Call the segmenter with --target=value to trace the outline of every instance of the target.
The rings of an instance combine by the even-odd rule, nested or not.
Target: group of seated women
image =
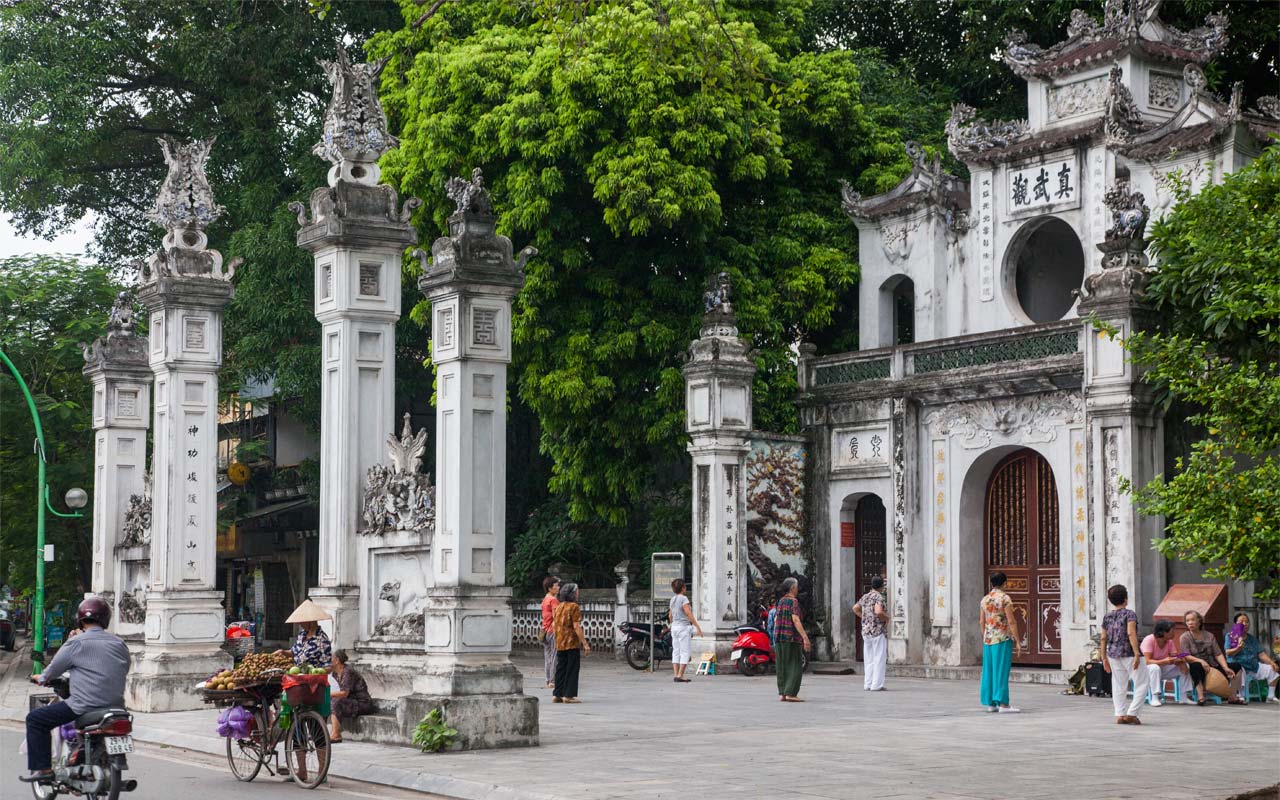
[[[1149,671],[1152,705],[1161,705],[1165,680],[1178,679],[1183,696],[1178,698],[1178,702],[1192,702],[1191,695],[1194,690],[1194,702],[1204,706],[1209,700],[1205,682],[1228,688],[1226,699],[1230,704],[1244,704],[1249,701],[1249,682],[1260,680],[1267,684],[1266,699],[1275,699],[1278,672],[1275,660],[1250,631],[1250,617],[1244,613],[1237,614],[1222,643],[1214,636],[1205,630],[1201,613],[1189,610],[1183,619],[1188,630],[1175,638],[1172,621],[1160,621],[1155,624],[1153,633],[1141,642],[1141,651]]]

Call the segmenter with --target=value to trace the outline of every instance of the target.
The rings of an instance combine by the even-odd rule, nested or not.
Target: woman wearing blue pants
[[[1021,641],[1014,613],[1013,600],[1002,590],[1007,578],[1003,572],[995,572],[990,579],[992,589],[980,602],[980,620],[984,641],[980,695],[982,704],[989,712],[1018,713],[1019,709],[1009,706],[1009,677],[1013,655],[1021,655]]]

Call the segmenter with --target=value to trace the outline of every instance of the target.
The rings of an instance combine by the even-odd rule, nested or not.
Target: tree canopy
[[[403,191],[423,197],[437,231],[448,211],[440,188],[447,177],[483,167],[508,235],[539,248],[514,313],[518,394],[541,421],[541,448],[552,459],[551,487],[567,496],[573,518],[625,525],[654,485],[683,481],[683,385],[679,359],[696,333],[706,278],[722,270],[731,273],[738,321],[757,349],[756,425],[780,431],[794,427],[795,372],[789,348],[801,337],[828,343],[851,327],[856,269],[856,232],[840,212],[837,179],[847,176],[867,192],[891,188],[907,169],[903,139],[939,137],[946,110],[873,55],[852,51],[806,52],[797,46],[805,3],[642,2],[581,4],[476,2],[446,6],[419,28],[420,6],[404,0],[405,28],[373,38],[369,51],[392,58],[384,76],[384,100],[403,144],[384,158],[384,174]]]
[[[1167,399],[1186,405],[1198,434],[1188,456],[1176,459],[1176,473],[1139,489],[1138,498],[1142,511],[1167,517],[1167,535],[1158,545],[1163,554],[1206,564],[1209,577],[1270,582],[1259,595],[1280,598],[1280,354],[1280,147],[1270,146],[1252,164],[1191,197],[1183,188],[1179,204],[1154,227],[1151,238],[1158,265],[1146,292],[1159,320],[1157,330],[1131,337],[1127,344],[1137,361],[1148,368],[1145,379],[1161,388]]]

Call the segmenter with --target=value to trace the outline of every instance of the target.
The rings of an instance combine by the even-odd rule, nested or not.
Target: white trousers
[[[1256,672],[1246,672],[1245,677],[1241,682],[1241,688],[1238,696],[1247,703],[1249,702],[1248,693],[1249,683],[1254,680],[1262,680],[1267,683],[1269,687],[1275,684],[1276,680],[1280,676],[1272,666],[1260,661]]]
[[[1147,664],[1142,668],[1147,671],[1148,685],[1154,697],[1158,693],[1162,695],[1164,688],[1164,680],[1168,679],[1181,678],[1179,686],[1183,696],[1176,698],[1175,703],[1188,702],[1187,697],[1191,687],[1189,673],[1185,672],[1176,664],[1166,664],[1162,665]]]
[[[1108,657],[1108,661],[1111,668],[1113,705],[1115,716],[1137,716],[1145,701],[1149,683],[1149,672],[1145,667],[1145,660],[1141,661],[1137,670],[1133,668],[1134,658],[1128,657],[1119,659]],[[1131,677],[1134,682],[1132,698],[1126,698],[1127,686]]]
[[[680,626],[672,626],[671,630],[672,640],[672,656],[671,660],[673,664],[688,664],[691,660],[691,641],[693,633],[692,625],[682,625]]]
[[[863,648],[864,662],[864,689],[877,690],[882,689],[884,685],[887,659],[887,638],[885,634],[871,637],[864,637]]]

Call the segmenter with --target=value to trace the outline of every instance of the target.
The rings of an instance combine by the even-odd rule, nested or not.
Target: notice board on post
[[[658,619],[656,609],[659,600],[668,602],[673,595],[671,584],[677,578],[683,579],[685,574],[685,554],[680,552],[656,552],[651,555],[650,574],[650,627],[651,633],[649,671],[654,672],[654,653],[657,643],[657,625]]]

